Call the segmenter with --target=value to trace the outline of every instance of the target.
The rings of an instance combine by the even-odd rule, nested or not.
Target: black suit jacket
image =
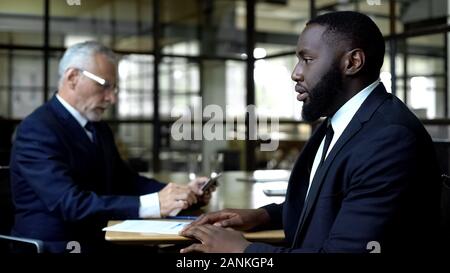
[[[75,119],[54,96],[50,101],[36,110],[20,124],[13,147],[10,165],[12,193],[15,207],[15,223],[11,234],[43,240],[47,251],[54,252],[63,252],[68,241],[78,241],[81,245],[81,251],[94,251],[102,247],[104,240],[104,234],[101,230],[109,219],[122,219],[137,218],[140,204],[138,195],[158,191],[163,188],[164,184],[142,177],[130,170],[120,157],[116,148],[112,132],[105,122],[94,122],[98,145],[91,142],[84,130]]]
[[[313,135],[300,155],[292,171],[285,202],[279,205],[273,204],[265,207],[269,213],[273,224],[284,227],[287,243],[286,247],[276,247],[259,243],[251,244],[245,251],[250,252],[367,252],[368,242],[375,241],[380,244],[382,252],[397,251],[421,251],[437,242],[432,238],[436,234],[439,214],[439,171],[430,137],[421,123],[398,98],[386,92],[383,85],[379,84],[364,102],[334,146],[320,169],[316,172],[308,197],[308,201],[304,202],[311,169],[315,154],[325,133],[326,124],[322,124]]]

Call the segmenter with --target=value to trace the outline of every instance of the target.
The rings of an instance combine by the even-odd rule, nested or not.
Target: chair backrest
[[[11,228],[13,223],[13,207],[11,197],[9,178],[9,169],[5,166],[0,166],[0,226],[0,234],[6,235],[10,235]],[[3,241],[0,241],[0,253],[9,252],[9,244],[7,244]]]
[[[450,174],[450,141],[446,140],[433,140],[433,143],[441,172],[445,174]]]
[[[447,174],[443,174],[442,177],[442,181],[441,202],[441,225],[446,246],[450,244],[450,178]]]
[[[12,201],[11,190],[9,176],[9,168],[6,166],[0,166],[0,253],[16,252],[27,253],[31,252],[34,253],[42,253],[44,250],[44,245],[42,241],[37,239],[25,238],[10,235],[12,226],[14,221],[14,207]]]
[[[11,195],[11,191],[9,177],[9,169],[4,166],[0,166],[0,220],[1,218],[0,225],[0,234],[4,234],[9,235],[13,223],[14,211]]]

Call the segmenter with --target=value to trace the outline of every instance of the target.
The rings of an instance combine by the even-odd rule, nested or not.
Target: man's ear
[[[358,73],[363,67],[365,63],[365,55],[362,49],[358,48],[348,51],[344,56],[344,75],[351,76],[352,76]]]
[[[64,79],[67,83],[68,85],[71,89],[75,89],[75,87],[79,79],[80,74],[78,69],[72,68],[68,68],[64,74]]]

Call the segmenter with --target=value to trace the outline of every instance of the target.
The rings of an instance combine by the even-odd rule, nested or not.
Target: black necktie
[[[334,134],[330,118],[327,121],[327,128],[325,137],[325,141],[322,153],[321,159],[319,164],[319,168],[323,163],[324,161],[328,150]]]
[[[85,129],[91,133],[92,135],[92,142],[95,144],[97,144],[96,132],[95,127],[93,123],[88,121],[85,126]]]

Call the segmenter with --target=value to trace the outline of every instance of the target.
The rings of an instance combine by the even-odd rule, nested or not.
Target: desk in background
[[[253,172],[237,171],[225,171],[219,181],[219,185],[214,193],[208,206],[203,207],[201,211],[208,212],[215,211],[227,208],[236,208],[240,209],[257,208],[272,203],[280,203],[284,201],[284,196],[266,196],[262,190],[276,186],[275,183],[285,183],[286,180],[278,182],[256,182],[242,181],[237,179],[249,179],[253,176]],[[164,182],[188,183],[188,174],[177,172],[175,173],[165,173],[157,174],[145,173],[144,176],[152,177]]]

